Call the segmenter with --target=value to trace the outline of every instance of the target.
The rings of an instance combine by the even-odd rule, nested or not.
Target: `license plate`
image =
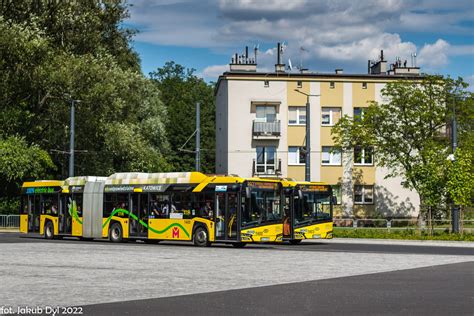
[[[315,235],[313,235],[312,238],[315,239],[320,239],[321,237],[321,235],[317,234]]]
[[[261,241],[268,241],[271,239],[267,237],[263,237],[262,236]]]

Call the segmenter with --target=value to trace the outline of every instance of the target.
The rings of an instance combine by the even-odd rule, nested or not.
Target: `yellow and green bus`
[[[284,212],[285,216],[283,224],[283,240],[287,240],[292,244],[297,244],[306,239],[331,239],[333,236],[333,222],[332,218],[333,212],[333,206],[336,202],[332,192],[331,186],[324,183],[286,180],[282,180],[282,195],[284,199]]]
[[[186,172],[184,173],[117,173],[107,177],[77,177],[69,178],[64,181],[46,181],[24,182],[22,189],[20,231],[24,233],[38,233],[49,239],[57,237],[74,236],[85,239],[107,238],[115,242],[130,240],[143,240],[147,242],[158,242],[164,240],[193,241],[196,246],[207,246],[214,242],[232,243],[237,248],[253,242],[282,242],[283,207],[281,193],[281,180],[246,179],[235,176],[204,175],[198,172]]]

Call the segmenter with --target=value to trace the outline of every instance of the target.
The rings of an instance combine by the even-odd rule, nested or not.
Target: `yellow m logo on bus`
[[[179,238],[179,228],[177,227],[173,227],[172,230],[172,238]]]

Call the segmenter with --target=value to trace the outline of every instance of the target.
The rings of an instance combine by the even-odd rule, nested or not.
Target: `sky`
[[[246,45],[253,56],[254,47],[258,46],[257,61],[258,71],[274,71],[277,42],[284,42],[283,62],[288,66],[291,60],[292,71],[297,72],[299,67],[307,68],[313,72],[333,72],[337,68],[343,68],[345,73],[367,73],[367,60],[377,60],[383,48],[386,61],[393,63],[397,57],[412,63],[412,54],[416,53],[416,64],[424,73],[449,75],[454,78],[461,76],[474,87],[474,0],[315,0],[129,0],[130,18],[125,21],[124,26],[138,30],[133,42],[133,47],[140,55],[143,72],[147,74],[169,61],[174,61],[188,68],[196,68],[196,74],[208,81],[216,81],[218,76],[228,69],[231,56],[236,53],[242,54]]]

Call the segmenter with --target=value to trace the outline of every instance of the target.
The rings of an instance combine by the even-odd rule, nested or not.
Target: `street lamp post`
[[[79,100],[75,100],[70,96],[69,95],[71,104],[70,111],[70,140],[69,159],[69,177],[73,177],[74,175],[74,164],[75,142],[74,144],[75,136],[75,104],[82,102]]]
[[[295,89],[295,91],[304,95],[307,97],[306,106],[306,152],[305,173],[305,181],[311,181],[311,172],[310,155],[311,151],[310,132],[310,105],[309,98],[312,97],[317,97],[321,95],[316,95],[308,94],[297,89]]]
[[[456,117],[455,106],[456,104],[453,105],[452,124],[452,150],[453,164],[455,161],[455,157],[457,145],[457,126]],[[453,233],[459,233],[460,228],[459,225],[459,208],[453,201],[452,208],[452,215],[451,213],[452,221],[452,229]]]

